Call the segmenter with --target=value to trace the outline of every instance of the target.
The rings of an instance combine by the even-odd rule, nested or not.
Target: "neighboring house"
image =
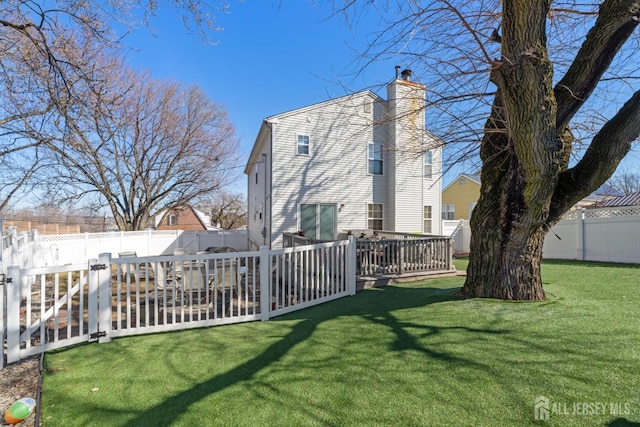
[[[480,175],[476,174],[461,174],[448,185],[444,189],[442,195],[442,220],[469,220],[472,212],[476,205],[480,195],[480,188],[481,186]]]
[[[210,216],[203,212],[188,205],[170,209],[163,212],[156,216],[155,228],[158,230],[184,230],[188,231],[203,230],[216,230],[216,227],[211,226]]]
[[[442,195],[442,220],[469,220],[480,196],[481,178],[480,174],[463,174],[458,176],[444,188]],[[609,201],[615,203],[620,195],[614,188],[605,183],[593,193],[576,203],[571,209],[589,208],[610,206]]]
[[[577,209],[592,208],[597,208],[607,206],[603,204],[610,200],[615,199],[620,197],[623,194],[606,182],[590,195],[584,198],[571,208],[573,210]]]
[[[387,101],[368,90],[268,117],[263,121],[245,169],[248,179],[248,236],[250,249],[262,246],[278,247],[282,245],[282,232],[300,232],[309,237],[325,240],[336,239],[349,229],[372,229],[416,233],[440,234],[440,207],[441,141],[425,130],[425,86],[409,80],[410,72],[405,70],[401,78],[397,78],[387,86]]]
[[[615,207],[636,206],[640,206],[640,192],[635,193],[613,197],[610,197],[597,203],[596,207]]]

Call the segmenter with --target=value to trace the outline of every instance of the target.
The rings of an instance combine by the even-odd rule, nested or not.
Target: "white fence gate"
[[[5,283],[0,282],[0,291],[7,296],[5,308],[0,297],[0,335],[6,334],[6,357],[8,363],[49,350],[89,341],[106,342],[115,337],[267,319],[355,293],[355,239],[274,250],[263,247],[258,252],[206,253],[189,255],[112,258],[108,252],[85,264],[22,269],[17,266],[8,267]]]

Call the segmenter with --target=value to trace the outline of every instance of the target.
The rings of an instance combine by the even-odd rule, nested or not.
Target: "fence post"
[[[583,209],[578,209],[576,212],[576,221],[577,243],[577,260],[585,260],[584,241],[584,223],[583,219],[584,217],[584,213]]]
[[[99,343],[111,342],[112,316],[112,301],[111,292],[112,288],[111,275],[111,253],[103,253],[99,255],[98,264],[105,265],[107,269],[99,271],[98,294],[98,320],[100,331],[106,335],[99,337]]]
[[[1,268],[2,267],[4,248],[4,234],[3,229],[4,231],[3,224],[3,220],[0,216],[0,266]],[[0,268],[0,273],[1,275],[4,271]]]
[[[0,343],[5,343],[5,333],[4,335],[5,327],[4,321],[5,315],[5,309],[4,305],[5,297],[5,277],[7,277],[2,274],[2,270],[0,268],[0,276],[2,276],[2,280],[0,280]],[[4,344],[0,353],[0,370],[2,370],[4,366]],[[2,267],[2,261],[0,255],[0,267]],[[1,218],[0,220],[0,227],[1,225]],[[0,249],[2,249],[1,244],[0,245]]]
[[[20,296],[20,267],[17,265],[10,265],[7,269],[6,287],[7,305],[7,334],[6,338],[7,344],[7,363],[12,363],[20,360]]]
[[[260,246],[259,252],[260,268],[260,304],[261,320],[265,321],[269,319],[271,306],[270,277],[271,270],[270,268],[269,249],[267,246]]]
[[[98,333],[98,275],[99,272],[96,268],[94,271],[94,265],[98,264],[98,259],[90,259],[88,262],[88,308],[87,306],[88,314],[88,333],[90,337],[93,335]]]
[[[10,263],[20,263],[20,259],[18,257],[18,250],[17,231],[17,227],[13,226],[7,228],[9,237],[10,247]]]
[[[347,254],[346,276],[347,282],[347,290],[349,295],[356,295],[356,240],[354,235],[348,236],[349,244],[346,252]]]

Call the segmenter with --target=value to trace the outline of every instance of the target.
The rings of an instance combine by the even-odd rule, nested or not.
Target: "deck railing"
[[[430,237],[426,238],[401,240],[392,239],[366,240],[356,240],[356,270],[358,276],[395,275],[400,275],[411,273],[441,271],[450,271],[452,267],[452,240],[447,237]]]
[[[453,241],[450,237],[388,231],[358,229],[356,230],[347,230],[346,234],[356,237],[356,277],[361,277],[400,275],[411,273],[442,271],[452,271]],[[300,235],[296,233],[283,233],[283,247],[292,247],[320,243],[321,241]]]

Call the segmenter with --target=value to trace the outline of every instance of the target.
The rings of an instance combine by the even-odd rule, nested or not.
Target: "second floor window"
[[[368,173],[374,175],[383,175],[383,155],[382,144],[377,143],[373,143],[368,145]]]
[[[425,152],[424,157],[424,177],[426,178],[430,178],[432,177],[433,169],[433,152],[429,150]]]
[[[177,225],[178,221],[178,219],[177,215],[173,214],[172,214],[168,216],[168,225],[172,226]]]
[[[297,154],[300,155],[309,155],[310,150],[309,149],[309,136],[307,135],[298,134],[297,137]]]

